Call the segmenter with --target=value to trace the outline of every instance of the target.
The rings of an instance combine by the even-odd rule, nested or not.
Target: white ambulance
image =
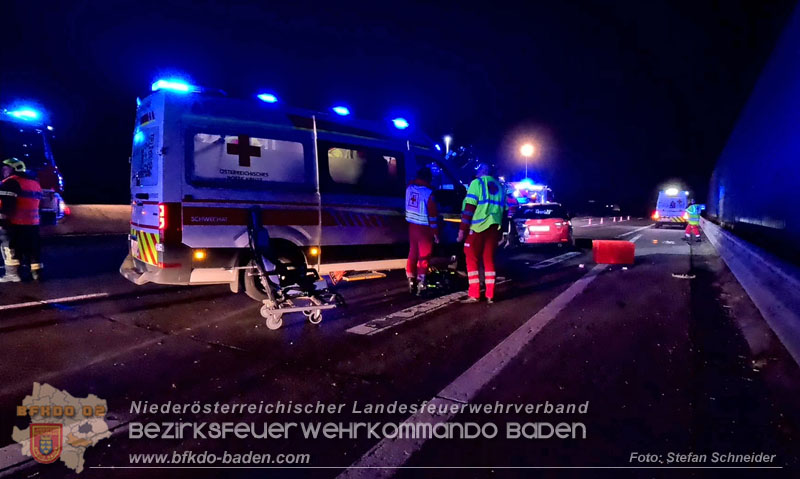
[[[384,122],[367,122],[334,113],[329,114],[284,107],[270,94],[247,100],[206,93],[184,82],[162,80],[153,84],[153,93],[139,101],[133,139],[130,186],[132,207],[129,254],[119,271],[136,284],[151,282],[165,284],[229,284],[235,293],[243,289],[257,301],[265,298],[261,285],[253,279],[247,226],[252,207],[259,208],[260,222],[268,233],[270,250],[277,260],[291,268],[313,267],[321,274],[344,271],[373,271],[403,268],[408,244],[403,202],[405,188],[420,166],[436,164],[447,170],[430,139],[400,118]],[[463,186],[454,179],[441,181],[436,193],[445,210],[457,215],[464,193]],[[457,223],[444,222],[443,237],[455,239]]]
[[[685,227],[688,220],[686,213],[689,199],[689,191],[683,191],[676,187],[669,187],[659,192],[656,207],[651,217],[655,222],[655,228],[660,228],[664,226],[678,226]]]

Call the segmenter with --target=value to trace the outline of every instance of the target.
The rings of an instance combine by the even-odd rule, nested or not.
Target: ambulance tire
[[[660,229],[662,227],[661,223],[657,222],[654,224],[654,228],[656,229]]]
[[[253,274],[253,269],[255,264],[252,260],[247,264],[250,268],[243,270],[243,281],[245,294],[252,299],[256,301],[261,302],[269,298],[264,291],[259,278]]]
[[[305,256],[298,248],[290,243],[282,241],[276,241],[271,247],[275,257],[274,263],[282,270],[291,264],[296,268],[292,271],[299,277],[305,277],[307,270],[307,265]],[[248,297],[260,302],[268,298],[258,277],[252,273],[252,269],[247,269],[243,271],[244,275],[243,280],[245,292]],[[248,263],[249,266],[254,266],[254,262],[251,259]]]

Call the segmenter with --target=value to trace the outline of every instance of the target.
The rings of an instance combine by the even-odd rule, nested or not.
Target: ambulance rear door
[[[137,110],[131,158],[131,206],[130,252],[132,257],[150,265],[158,265],[161,239],[159,232],[159,204],[163,199],[163,156],[164,94],[156,93],[143,100]]]

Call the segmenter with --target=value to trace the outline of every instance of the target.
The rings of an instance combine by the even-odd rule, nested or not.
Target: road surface
[[[508,250],[500,255],[498,302],[492,305],[409,297],[402,274],[340,286],[348,306],[327,312],[321,325],[309,325],[302,316],[285,318],[283,329],[271,332],[264,325],[256,303],[221,286],[194,287],[134,286],[115,272],[126,253],[124,236],[90,236],[47,239],[45,260],[51,279],[41,284],[1,285],[0,290],[0,476],[51,478],[72,474],[62,463],[40,465],[22,456],[10,437],[13,426],[25,428],[30,420],[13,414],[34,383],[47,383],[80,398],[92,393],[107,400],[113,436],[86,450],[83,477],[217,477],[235,472],[243,477],[470,477],[737,477],[794,477],[800,464],[800,371],[708,242],[687,246],[679,229],[653,229],[645,219],[601,224],[576,221],[577,252],[554,249]],[[364,422],[398,423],[428,420],[435,422],[495,424],[501,432],[495,439],[435,439],[407,441],[371,437],[302,439],[298,433],[282,439],[131,439],[131,424],[154,422]],[[138,401],[153,403],[343,404],[337,413],[160,414],[133,410]],[[366,413],[362,407],[371,404],[421,404],[424,400],[439,404],[541,404],[540,413],[456,411],[434,419],[419,413]],[[308,463],[221,471],[222,464],[176,463],[172,456],[188,453],[268,454]],[[583,423],[586,438],[505,438],[508,423]],[[636,264],[629,268],[593,264],[590,239],[622,239],[636,244]],[[673,461],[671,453],[706,455],[726,453],[773,455],[770,462],[700,463]],[[548,404],[586,404],[586,412],[558,413],[544,411]],[[170,464],[141,464],[145,454],[167,454]]]

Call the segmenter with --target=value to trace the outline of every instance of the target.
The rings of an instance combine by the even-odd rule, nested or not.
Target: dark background
[[[590,1],[461,3],[424,5],[413,2],[376,2],[364,4],[250,1],[178,1],[152,2],[138,1],[3,2],[0,59],[0,105],[21,98],[36,100],[48,109],[57,135],[57,160],[65,178],[68,202],[128,202],[128,159],[137,94],[144,96],[154,78],[171,73],[185,73],[196,83],[245,97],[270,88],[287,104],[322,110],[337,102],[346,102],[357,117],[380,120],[400,113],[435,139],[452,132],[455,145],[475,144],[482,157],[502,164],[504,174],[522,171],[518,144],[531,137],[540,148],[530,176],[551,183],[560,199],[573,204],[594,198],[601,202],[618,202],[634,212],[648,209],[655,189],[667,179],[681,179],[704,200],[711,170],[793,7],[793,1]]]

